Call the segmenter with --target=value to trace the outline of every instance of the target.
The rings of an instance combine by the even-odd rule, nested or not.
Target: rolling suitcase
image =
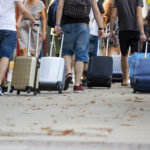
[[[133,73],[132,82],[133,92],[136,93],[137,91],[140,92],[150,92],[150,58],[148,57],[147,56],[147,48],[148,42],[146,42],[146,44],[145,57],[143,58],[138,59],[135,63],[134,67],[133,68]]]
[[[21,91],[23,91],[29,93],[32,91],[34,94],[35,95],[37,94],[38,90],[38,73],[39,67],[38,50],[38,46],[39,36],[40,26],[39,24],[35,24],[37,27],[37,32],[36,49],[36,55],[35,57],[31,57],[30,54],[30,48],[31,30],[31,26],[29,29],[29,37],[28,41],[27,56],[19,56],[15,58],[14,65],[13,73],[12,78],[10,93],[11,93],[15,90],[17,91],[17,95],[19,95]]]
[[[107,56],[108,52],[108,47],[109,41],[107,36],[106,56],[96,56],[92,57],[89,61],[89,65],[87,75],[87,85],[89,88],[94,87],[106,87],[110,88],[111,86],[112,80],[112,76],[113,62],[112,57]]]
[[[113,61],[113,69],[112,82],[122,82],[123,78],[121,66],[121,55],[114,55],[113,57],[112,55]]]
[[[59,57],[52,57],[52,51],[54,43],[54,36],[53,34],[52,41],[52,42],[50,50],[50,57],[42,57],[41,62],[40,70],[39,83],[39,90],[42,91],[59,91],[59,93],[62,93],[64,87],[65,79],[65,70],[66,72],[65,66],[65,62],[64,58],[61,58],[62,46],[63,46],[64,34],[62,34],[61,37],[61,44]]]

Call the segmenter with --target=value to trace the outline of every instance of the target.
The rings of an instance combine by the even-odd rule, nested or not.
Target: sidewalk
[[[20,96],[16,96],[15,92],[10,96],[0,97],[0,150],[39,150],[58,150],[62,149],[69,150],[94,150],[150,150],[150,94],[133,94],[131,87],[121,87],[120,84],[113,84],[111,89],[99,88],[87,89],[85,93],[78,94],[72,92],[72,87],[61,95],[56,92],[42,92],[40,95],[34,96],[32,94],[28,95],[22,92]]]

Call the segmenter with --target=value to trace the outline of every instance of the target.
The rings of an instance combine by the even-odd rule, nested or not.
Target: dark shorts
[[[120,31],[119,34],[119,39],[121,52],[123,56],[126,56],[127,55],[129,51],[129,47],[131,47],[131,53],[133,54],[134,52],[138,52],[139,47],[140,33],[139,31],[130,31],[126,30],[128,31]]]
[[[16,31],[2,30],[0,30],[0,58],[5,57],[11,59],[11,58],[16,47],[17,41],[17,35]]]

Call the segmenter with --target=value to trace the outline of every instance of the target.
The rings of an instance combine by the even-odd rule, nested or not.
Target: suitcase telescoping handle
[[[62,31],[60,35],[61,37],[61,43],[60,48],[59,57],[61,57],[62,53],[63,44],[64,38],[64,33]],[[54,38],[56,34],[55,32],[52,36],[52,41],[50,51],[50,56],[51,58],[52,54],[54,43]]]
[[[106,29],[106,56],[108,56],[109,43],[110,37],[109,38],[110,34],[110,26],[111,25],[107,24]]]
[[[39,43],[39,36],[40,28],[40,24],[36,23],[34,24],[37,28],[37,32],[36,45],[35,53],[35,57],[38,57],[38,53]],[[30,44],[31,40],[31,31],[32,29],[30,25],[29,29],[29,33],[28,42],[27,55],[28,56],[30,56],[30,46],[31,42]]]
[[[145,56],[143,57],[147,58],[148,48],[148,44],[149,40],[146,40],[145,47]],[[141,52],[140,41],[138,43],[138,52],[140,53]]]
[[[148,40],[146,40],[145,51],[145,59],[147,57],[148,47]]]

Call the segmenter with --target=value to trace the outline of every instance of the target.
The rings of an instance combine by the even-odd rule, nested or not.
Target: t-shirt
[[[137,25],[136,12],[136,8],[139,6],[143,7],[143,0],[115,0],[114,3],[114,8],[117,8],[119,21],[119,29],[120,31],[125,30],[139,30],[138,23]]]
[[[94,17],[93,10],[91,10],[90,15],[90,34],[96,36],[98,36],[98,26],[96,21]],[[103,4],[102,5],[102,0],[98,0],[96,1],[100,3],[98,3],[99,5],[99,10],[103,15],[104,11]]]
[[[0,0],[0,30],[7,30],[16,31],[16,25],[15,10],[15,2],[18,1],[24,1],[22,0]]]

